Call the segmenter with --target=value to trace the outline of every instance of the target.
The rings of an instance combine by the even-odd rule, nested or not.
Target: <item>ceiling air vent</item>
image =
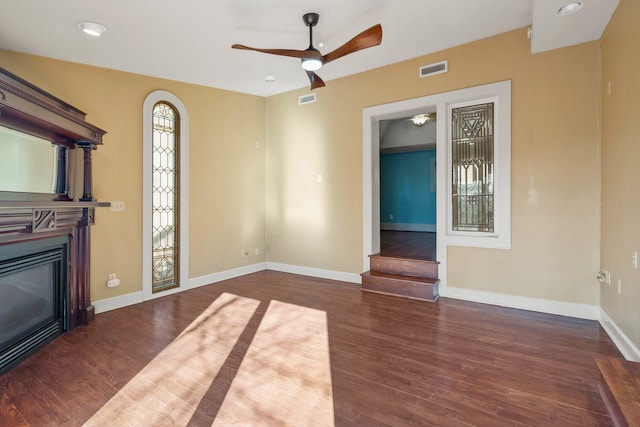
[[[316,95],[315,93],[311,93],[311,94],[304,95],[299,97],[298,101],[299,105],[304,105],[310,103],[316,102]]]
[[[419,68],[419,77],[421,78],[434,75],[436,74],[445,73],[448,71],[448,61],[446,60],[440,62],[428,65],[423,66]]]

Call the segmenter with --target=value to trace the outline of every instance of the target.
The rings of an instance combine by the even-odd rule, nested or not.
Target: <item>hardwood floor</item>
[[[270,271],[265,271],[98,315],[93,323],[63,335],[0,378],[0,426],[148,425],[210,426],[242,421],[247,425],[285,425],[392,426],[415,425],[469,426],[580,425],[605,426],[613,424],[598,390],[600,375],[594,355],[621,356],[597,322],[498,307],[443,298],[436,304],[361,292],[356,285]],[[317,412],[330,418],[305,418]]]

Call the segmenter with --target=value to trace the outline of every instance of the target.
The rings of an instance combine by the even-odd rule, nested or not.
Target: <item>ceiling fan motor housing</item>
[[[304,22],[306,26],[311,27],[316,26],[319,20],[319,14],[317,13],[307,13],[303,15],[303,22]]]

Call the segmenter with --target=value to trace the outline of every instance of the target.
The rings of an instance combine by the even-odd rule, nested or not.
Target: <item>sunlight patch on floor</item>
[[[334,426],[334,420],[327,319],[326,312],[272,300],[267,310],[213,424],[217,426],[238,425],[263,426],[306,426]]]
[[[200,401],[208,390],[258,306],[260,301],[225,293],[217,299],[167,347],[147,365],[89,420],[83,425],[88,426],[129,426],[186,425],[193,415]]]

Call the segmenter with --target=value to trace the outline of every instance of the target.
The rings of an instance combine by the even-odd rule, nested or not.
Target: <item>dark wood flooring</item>
[[[432,232],[414,232],[400,231],[380,230],[380,237],[381,255],[386,256],[393,256],[434,261],[436,260],[436,233]]]
[[[607,426],[613,423],[598,392],[600,377],[594,355],[620,355],[610,339],[597,322],[498,307],[444,298],[435,304],[361,292],[357,285],[270,271],[265,271],[98,315],[93,323],[65,334],[0,377],[0,426],[78,426],[87,421],[163,350],[213,302],[224,292],[261,302],[223,365],[225,375],[217,376],[200,401],[194,402],[195,413],[174,425],[196,426],[212,424],[270,300],[274,300],[326,312],[334,419],[337,426],[429,425],[450,426]],[[279,398],[295,408],[296,398]],[[119,410],[126,415],[126,405]],[[192,355],[185,349],[186,359]]]

